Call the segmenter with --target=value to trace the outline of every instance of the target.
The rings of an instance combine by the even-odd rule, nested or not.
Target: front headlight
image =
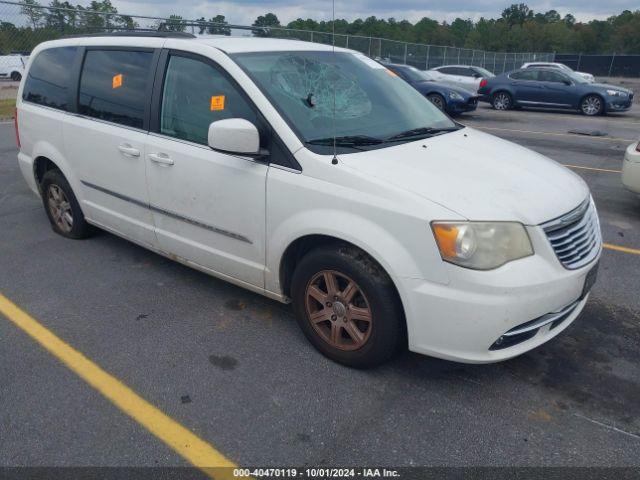
[[[626,92],[624,92],[616,90],[607,90],[607,94],[611,96],[622,97],[627,97],[627,96]]]
[[[456,92],[451,91],[453,92],[449,92],[449,97],[454,100],[464,100],[464,99],[461,95]]]
[[[511,261],[533,255],[533,248],[527,232],[522,224],[513,222],[431,222],[432,229],[443,260],[463,267],[480,270],[488,270],[497,268]]]

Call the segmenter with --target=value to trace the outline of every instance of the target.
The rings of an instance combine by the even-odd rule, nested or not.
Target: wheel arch
[[[57,170],[62,171],[56,163],[49,158],[42,155],[35,158],[33,164],[33,172],[36,183],[39,189],[42,182],[44,176],[47,171],[56,169]]]
[[[284,295],[289,299],[291,291],[291,282],[296,266],[308,252],[323,246],[332,246],[343,245],[360,250],[365,254],[376,264],[378,268],[388,276],[393,287],[395,295],[397,296],[405,323],[404,328],[406,333],[406,322],[404,304],[403,299],[397,284],[393,277],[381,262],[380,262],[364,248],[351,242],[338,237],[324,234],[307,234],[296,239],[290,243],[284,251],[280,261],[279,274],[281,288]]]
[[[278,279],[280,290],[287,299],[290,295],[291,280],[295,269],[300,260],[309,252],[314,249],[325,246],[333,246],[341,244],[356,248],[360,250],[370,257],[391,280],[397,293],[399,294],[399,290],[394,279],[393,273],[380,257],[379,253],[363,245],[359,242],[345,239],[335,235],[323,233],[312,233],[302,235],[289,242],[287,246],[283,251],[278,266]]]
[[[493,99],[496,95],[500,93],[504,93],[508,94],[511,98],[511,99],[514,104],[517,103],[514,93],[508,88],[502,86],[491,92],[491,97],[492,101]]]
[[[586,93],[581,96],[578,102],[578,110],[582,111],[582,103],[587,97],[591,96],[595,96],[599,98],[602,102],[602,111],[599,113],[604,113],[606,110],[606,100],[602,94],[598,92],[592,91]]]

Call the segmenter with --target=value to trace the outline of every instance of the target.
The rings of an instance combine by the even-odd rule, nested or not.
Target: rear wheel
[[[400,302],[391,280],[376,262],[359,249],[346,245],[334,245],[313,250],[300,261],[293,275],[291,292],[297,320],[306,337],[319,351],[332,360],[351,367],[366,368],[381,364],[391,358],[402,342],[404,319]]]
[[[588,95],[581,101],[580,108],[583,114],[589,116],[595,116],[599,115],[603,112],[604,108],[604,104],[602,98],[596,95]]]
[[[12,72],[11,75],[11,79],[14,81],[20,81],[22,77],[22,75],[18,72]]]
[[[41,185],[42,198],[45,210],[54,231],[59,234],[67,238],[80,239],[88,237],[91,233],[91,227],[86,221],[75,196],[68,182],[62,173],[58,170],[53,169],[46,172],[43,177]]]
[[[440,94],[435,93],[427,95],[427,97],[439,110],[444,111],[446,106],[444,98]]]
[[[494,109],[499,110],[508,110],[513,108],[513,100],[510,94],[506,92],[497,92],[492,99],[492,105]]]

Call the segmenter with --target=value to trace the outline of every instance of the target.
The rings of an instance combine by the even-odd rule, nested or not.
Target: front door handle
[[[125,143],[118,146],[118,150],[125,156],[132,157],[139,157],[140,155],[140,151],[129,144]]]
[[[174,161],[167,154],[163,153],[150,153],[148,156],[150,160],[156,163],[163,165],[170,166],[174,164]]]

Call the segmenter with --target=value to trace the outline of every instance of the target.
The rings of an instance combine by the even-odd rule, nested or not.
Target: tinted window
[[[468,68],[461,67],[457,67],[455,68],[454,69],[454,73],[457,75],[471,77],[475,73],[472,69]]]
[[[442,67],[444,68],[439,68],[438,71],[445,74],[451,75],[458,74],[455,72],[455,68],[451,67]]]
[[[208,141],[208,129],[211,122],[231,118],[241,118],[251,121],[255,126],[257,122],[255,113],[234,84],[217,69],[210,64],[199,60],[178,56],[170,56],[163,91],[160,129],[163,134],[206,145]]]
[[[551,82],[558,83],[562,83],[566,78],[565,76],[556,71],[540,70],[538,73],[538,80],[541,81]]]
[[[408,66],[401,67],[395,67],[390,69],[400,75],[405,79],[411,82],[419,82],[425,80],[420,71],[414,67]]]
[[[485,78],[491,78],[495,76],[492,72],[488,71],[488,70],[481,67],[474,67],[473,69],[476,73]]]
[[[537,70],[522,70],[511,73],[509,76],[511,79],[520,80],[537,80],[537,76],[538,72]]]
[[[63,47],[44,50],[36,57],[28,73],[23,92],[23,100],[63,110],[69,110],[68,97],[69,93],[70,74],[76,52],[76,47]]]
[[[85,115],[120,124],[142,129],[145,107],[149,100],[146,96],[152,57],[152,52],[104,50],[87,50],[80,81],[79,112]]]

